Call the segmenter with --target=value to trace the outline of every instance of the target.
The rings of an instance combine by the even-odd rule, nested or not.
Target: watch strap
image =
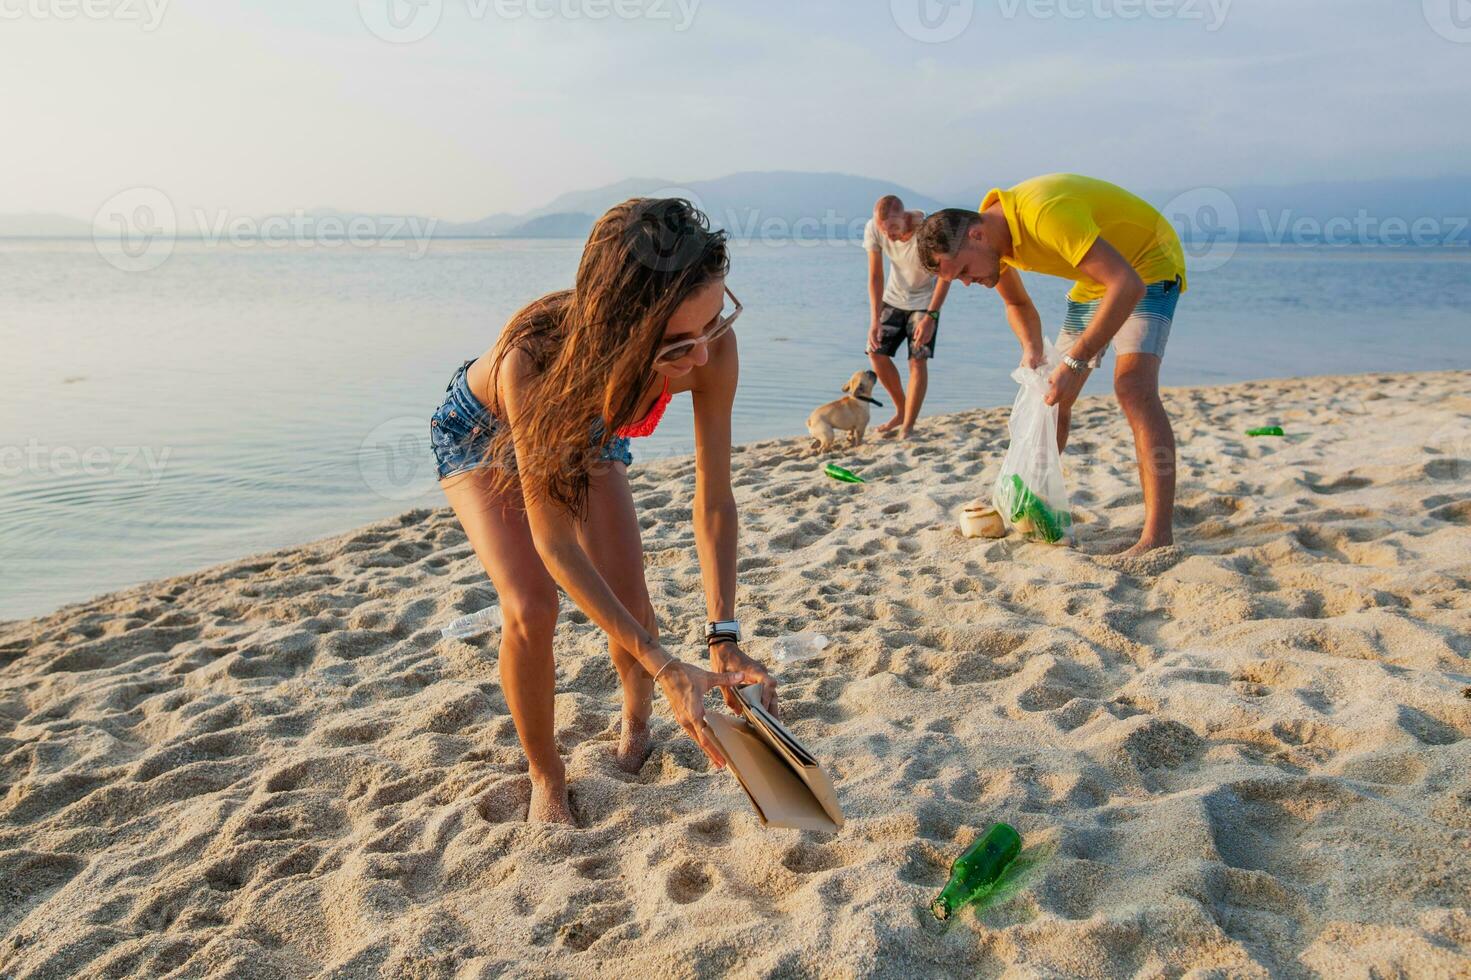
[[[709,640],[718,636],[722,638],[729,638],[738,642],[740,638],[740,623],[736,620],[724,620],[706,623],[705,636]]]

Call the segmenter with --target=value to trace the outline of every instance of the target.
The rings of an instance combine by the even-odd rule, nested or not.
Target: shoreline
[[[147,592],[152,587],[190,579],[247,562],[285,558],[290,552],[319,547],[371,529],[394,526],[410,515],[449,513],[448,505],[419,507],[340,531],[227,559],[198,568],[162,576],[98,593],[90,597],[67,602],[49,611],[30,616],[0,619],[0,631],[74,612],[84,611],[98,603]],[[1161,388],[1168,409],[1170,395],[1196,391],[1211,391],[1248,386],[1276,385],[1286,387],[1299,382],[1361,382],[1428,375],[1461,374],[1471,380],[1471,368],[1437,371],[1379,372],[1263,378],[1212,385],[1165,386]],[[988,418],[991,413],[1001,412],[1000,424],[1003,435],[1010,405],[997,405],[924,416],[922,422],[942,423],[974,415]],[[776,448],[786,444],[805,447],[809,437],[793,435],[754,440],[732,446],[733,458],[743,450]],[[691,452],[677,456],[637,457],[630,475],[630,483],[636,482],[641,469],[652,466],[670,466],[694,457]],[[1112,395],[1096,394],[1079,399],[1079,409],[1101,404],[1114,405]],[[839,460],[854,456],[844,447],[816,460]],[[875,437],[871,426],[864,450],[889,443]],[[872,425],[882,421],[880,411],[875,411]],[[1075,447],[1070,446],[1065,461],[1073,459]],[[989,484],[976,493],[989,497]],[[924,431],[919,431],[915,444],[924,442]],[[1000,451],[1004,455],[1004,439]]]
[[[1163,390],[1181,448],[1175,546],[1132,560],[1091,553],[1129,543],[1142,511],[1129,432],[1109,395],[1079,399],[1067,465],[1080,549],[960,537],[958,505],[984,495],[1005,451],[1007,406],[930,417],[909,444],[883,440],[816,458],[799,438],[738,445],[732,465],[742,534],[739,603],[760,659],[772,635],[812,628],[835,639],[824,655],[779,670],[782,717],[829,770],[849,823],[838,835],[763,829],[731,775],[713,770],[656,701],[653,754],[637,775],[616,768],[618,685],[599,629],[565,607],[556,634],[557,723],[578,829],[522,823],[529,787],[496,669],[496,634],[442,642],[438,627],[493,600],[492,590],[448,508],[415,510],[340,534],[128,588],[0,628],[0,974],[37,979],[75,975],[490,976],[528,971],[578,976],[628,968],[663,975],[978,976],[1013,971],[1076,975],[1457,975],[1471,967],[1471,393],[1471,370],[1268,380]],[[643,533],[649,592],[671,650],[694,652],[705,616],[690,519],[691,458],[639,461],[629,475]],[[993,820],[1012,822],[1039,861],[1014,895],[943,930],[919,916],[959,852]],[[819,473],[826,460],[857,470],[869,484],[836,484]],[[1285,439],[1247,439],[1243,430],[1275,421]]]

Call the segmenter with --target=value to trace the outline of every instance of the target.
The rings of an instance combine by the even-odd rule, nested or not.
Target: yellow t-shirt
[[[1013,254],[1001,260],[1019,269],[1062,277],[1076,281],[1068,297],[1082,303],[1103,297],[1105,288],[1076,267],[1100,236],[1124,256],[1146,284],[1180,278],[1183,293],[1186,270],[1183,250],[1175,229],[1155,208],[1122,188],[1101,180],[1073,174],[1050,174],[1025,181],[1007,190],[993,189],[982,200],[981,211],[999,200],[1011,233]]]

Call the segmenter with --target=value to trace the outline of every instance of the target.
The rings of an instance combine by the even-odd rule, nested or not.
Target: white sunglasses
[[[690,355],[698,346],[711,344],[726,333],[740,314],[743,308],[739,301],[727,286],[725,293],[733,303],[733,310],[729,313],[719,317],[716,323],[707,333],[695,338],[677,341],[663,346],[656,351],[654,358],[654,364],[665,364],[680,360]]]

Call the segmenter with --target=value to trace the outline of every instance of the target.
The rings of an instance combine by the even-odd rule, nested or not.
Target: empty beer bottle
[[[1021,850],[1021,838],[1017,831],[1008,824],[998,822],[992,826],[952,863],[950,877],[944,888],[931,904],[930,909],[937,919],[945,920],[967,905],[980,899],[989,893]]]
[[[839,481],[853,483],[862,483],[866,482],[860,477],[845,468],[830,463],[825,466],[824,471],[827,476]]]
[[[1246,430],[1246,434],[1253,437],[1268,436],[1284,436],[1284,431],[1281,426],[1273,425],[1253,428]]]

